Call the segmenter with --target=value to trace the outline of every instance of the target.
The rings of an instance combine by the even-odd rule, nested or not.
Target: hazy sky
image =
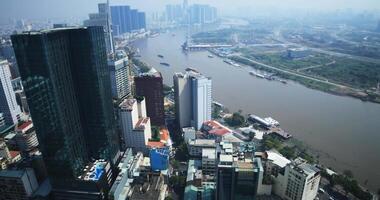
[[[322,10],[331,11],[339,9],[350,9],[359,11],[366,10],[380,9],[380,0],[189,0],[189,4],[196,3],[207,3],[216,6],[219,10],[221,14],[228,15],[236,15],[241,14],[246,15],[250,14],[252,15],[259,12],[264,13],[271,13],[275,14],[280,11],[285,12],[296,9],[307,11],[311,11]],[[97,11],[97,3],[107,1],[105,0],[0,0],[0,19],[5,20],[12,18],[23,18],[27,19],[34,18],[82,18],[86,17],[88,13]],[[111,4],[118,5],[122,4],[129,5],[147,12],[162,11],[165,4],[178,3],[182,3],[182,0],[111,0]]]

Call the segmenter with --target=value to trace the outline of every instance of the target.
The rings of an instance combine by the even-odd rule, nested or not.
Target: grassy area
[[[323,77],[334,82],[340,83],[346,85],[357,88],[364,89],[370,89],[376,86],[377,82],[380,81],[380,65],[343,58],[337,58],[335,63],[329,66],[330,67],[314,68],[306,71],[307,74]]]
[[[380,103],[380,95],[374,93],[368,92],[364,93],[364,91],[359,93],[348,88],[343,88],[335,86],[325,83],[312,80],[304,78],[298,76],[285,73],[272,69],[258,65],[246,59],[240,57],[234,56],[230,58],[235,61],[243,64],[248,65],[260,70],[264,70],[268,72],[273,73],[277,76],[281,77],[282,78],[292,80],[304,85],[312,89],[315,89],[334,94],[351,96],[365,101],[369,101],[377,103]],[[322,69],[326,69],[324,68],[322,67]]]
[[[285,69],[291,70],[295,70],[303,68],[308,67],[319,65],[323,65],[328,63],[332,61],[329,57],[318,54],[300,59],[292,59],[286,58],[283,54],[279,53],[275,53],[277,54],[256,55],[250,56],[254,59],[262,62],[266,64]]]

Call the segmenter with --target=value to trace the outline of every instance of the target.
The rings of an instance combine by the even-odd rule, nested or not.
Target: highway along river
[[[246,114],[251,113],[263,117],[270,116],[279,121],[284,129],[291,133],[299,140],[320,154],[320,162],[325,165],[341,171],[350,169],[361,184],[367,183],[367,187],[374,191],[380,186],[380,104],[364,102],[354,98],[338,96],[310,89],[293,82],[286,84],[257,78],[249,74],[250,67],[237,67],[224,63],[221,58],[208,58],[209,52],[191,52],[187,54],[182,52],[181,45],[185,40],[186,35],[184,31],[179,30],[169,33],[165,33],[153,38],[144,39],[134,42],[134,46],[139,48],[142,60],[158,69],[163,75],[165,84],[173,85],[172,77],[174,72],[184,72],[187,67],[192,67],[213,78],[213,98],[228,107],[231,112],[241,109]],[[159,65],[162,62],[170,63],[170,66]],[[158,54],[162,54],[165,58],[158,58]]]

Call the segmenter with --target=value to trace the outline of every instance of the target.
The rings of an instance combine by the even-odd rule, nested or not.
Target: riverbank
[[[269,72],[274,74],[279,77],[297,82],[309,88],[318,90],[332,94],[337,95],[354,97],[359,99],[363,101],[367,101],[375,103],[380,103],[380,95],[372,93],[367,93],[361,90],[354,89],[349,87],[336,84],[324,80],[311,77],[308,77],[304,75],[269,66],[252,60],[241,56],[231,56],[230,59],[242,64],[253,67],[253,68]]]

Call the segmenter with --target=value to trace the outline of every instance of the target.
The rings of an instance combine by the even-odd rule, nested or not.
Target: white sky
[[[276,14],[279,12],[283,13],[292,12],[296,9],[306,11],[333,11],[339,9],[351,9],[355,11],[372,10],[376,9],[380,10],[380,0],[189,0],[189,4],[198,3],[205,3],[210,4],[218,8],[220,13],[226,15],[252,15],[256,13]],[[107,1],[105,0],[0,0],[0,19],[21,18],[71,18],[86,17],[88,13],[96,11],[97,7],[97,3]],[[165,4],[182,3],[182,0],[111,0],[111,4],[119,4],[130,5],[141,10],[148,12],[159,11],[163,11]]]

